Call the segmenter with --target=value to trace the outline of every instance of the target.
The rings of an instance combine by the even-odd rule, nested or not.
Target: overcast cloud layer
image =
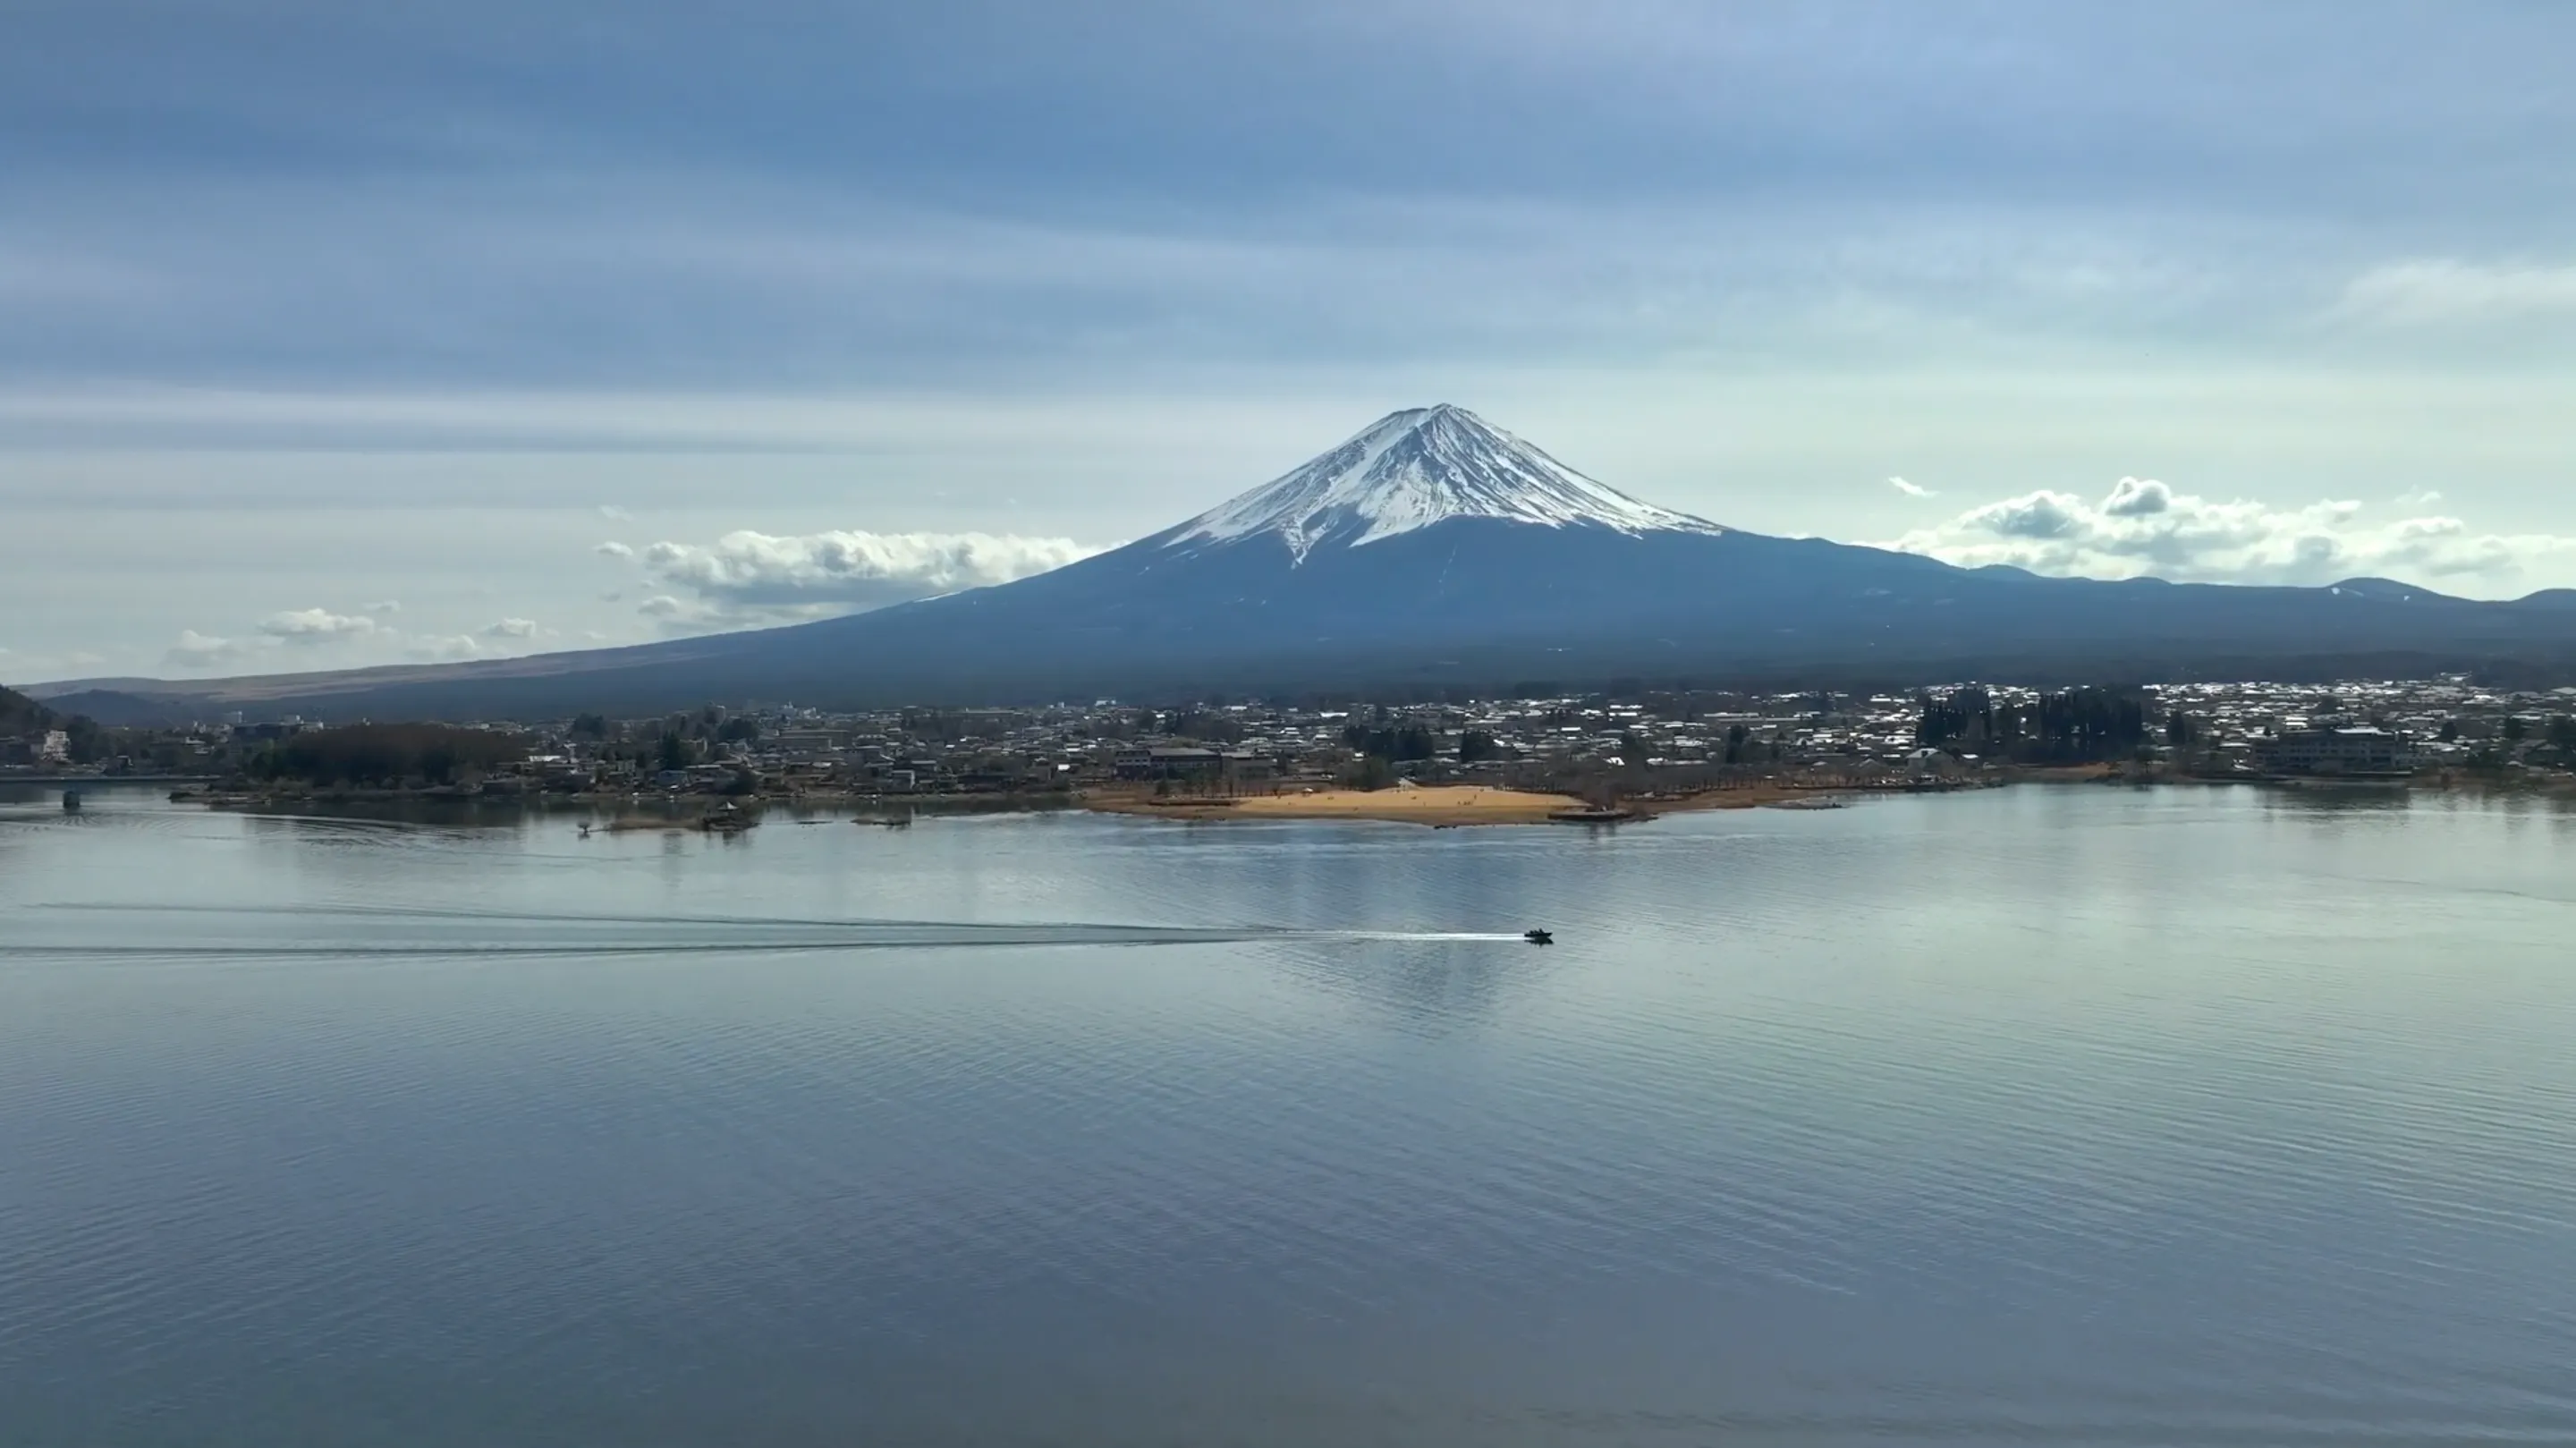
[[[837,612],[997,580],[1161,527],[1280,472],[1393,407],[1454,400],[1651,500],[1759,531],[1819,534],[2057,571],[2259,582],[2382,573],[2489,597],[2576,582],[2576,86],[2576,9],[2528,4],[2273,3],[1705,6],[1662,0],[1329,0],[1275,7],[1146,0],[713,10],[656,0],[378,7],[277,0],[38,0],[13,7],[0,59],[0,517],[0,677],[205,673],[492,656]],[[2158,510],[2114,491],[2120,478],[2160,479]]]

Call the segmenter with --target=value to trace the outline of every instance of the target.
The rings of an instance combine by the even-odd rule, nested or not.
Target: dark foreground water
[[[1846,809],[1679,817],[1623,832],[1164,824],[1074,816],[933,820],[906,831],[776,822],[739,840],[213,816],[112,793],[70,822],[45,798],[0,799],[0,1444],[17,1445],[1642,1444],[2576,1443],[2576,819],[2531,806],[2028,788]],[[1503,939],[1532,923],[1560,932],[1552,949]]]

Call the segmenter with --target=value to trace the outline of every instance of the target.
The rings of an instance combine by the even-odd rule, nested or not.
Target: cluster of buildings
[[[161,778],[217,778],[239,773],[251,758],[274,743],[320,725],[293,715],[277,720],[249,723],[236,716],[177,727],[101,729],[76,719],[73,726],[90,728],[93,738],[89,753],[76,748],[72,730],[53,726],[16,736],[0,732],[0,778],[65,774]]]
[[[82,756],[69,729],[50,728],[15,737],[0,736],[0,778],[64,774],[155,775],[198,777],[225,773],[236,767],[246,751],[235,745],[226,726],[194,726],[185,729],[107,731],[113,738],[113,749],[95,758]]]
[[[1886,752],[1902,757],[1913,736],[1913,705],[1908,699],[1810,695],[1644,703],[1567,699],[1299,707],[1247,702],[1160,710],[1108,701],[1027,709],[925,710],[839,715],[790,708],[743,715],[757,732],[713,744],[706,759],[672,771],[619,760],[633,745],[601,746],[552,727],[532,769],[585,769],[598,786],[721,789],[749,769],[767,790],[870,793],[1025,792],[1122,785],[1173,791],[1227,792],[1351,782],[1378,768],[1389,778],[1524,786],[1561,785],[1569,773],[1695,776],[1758,766],[1770,770]]]
[[[2186,758],[2230,772],[2263,776],[2392,776],[2440,769],[2564,769],[2576,764],[2576,688],[2518,691],[2484,687],[2461,674],[2427,680],[2346,682],[2328,686],[2251,683],[2172,685],[2156,690],[2163,711],[2193,719],[2192,742],[2180,751]]]
[[[66,730],[47,729],[16,737],[0,738],[0,771],[36,772],[40,769],[65,769],[72,763],[70,736]]]
[[[747,769],[769,790],[917,793],[1021,792],[1124,785],[1175,791],[1231,792],[1352,782],[1375,768],[1386,777],[1571,790],[1607,784],[1629,792],[1702,789],[1754,776],[1844,782],[1970,778],[2008,762],[1924,745],[1918,737],[1926,691],[1897,693],[1670,694],[1621,701],[1601,697],[1300,706],[1247,702],[1159,710],[1110,701],[1027,709],[913,710],[851,715],[785,708],[745,715],[754,730],[679,773],[612,764],[589,767],[598,787],[721,788]],[[2514,694],[2448,678],[2313,686],[2251,682],[2150,688],[2151,755],[2197,772],[2245,776],[2398,774],[2443,766],[2562,767],[2576,760],[2565,748],[2576,689]],[[584,745],[555,733],[535,768],[583,770]],[[1992,686],[1995,703],[2035,707],[2044,690]]]
[[[830,713],[789,707],[734,713],[715,708],[655,721],[563,721],[535,727],[531,757],[483,782],[490,791],[922,794],[1025,793],[1119,785],[1179,792],[1229,792],[1401,778],[1553,789],[1694,790],[1757,777],[1842,782],[1973,778],[2007,762],[1922,741],[1925,704],[1938,690],[1901,693],[1686,694],[1332,706],[1242,702],[1159,709],[1108,701],[1029,708]],[[2576,688],[2517,694],[2453,678],[2301,686],[2257,682],[2163,686],[2146,691],[2150,732],[2139,752],[2198,774],[2395,776],[2432,767],[2565,769],[2576,763]],[[115,732],[114,754],[94,765],[73,765],[63,732],[0,743],[0,774],[78,772],[227,776],[260,750],[315,725],[288,720]],[[2043,691],[1990,685],[1979,694],[1997,707],[2035,708]]]
[[[40,768],[69,768],[72,761],[72,735],[59,729],[43,729],[14,739],[0,739],[0,770],[23,770],[33,774]]]

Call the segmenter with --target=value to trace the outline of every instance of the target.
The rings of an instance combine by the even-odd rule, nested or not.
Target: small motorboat
[[[1544,945],[1553,944],[1552,931],[1534,928],[1523,932],[1523,939],[1529,943]]]

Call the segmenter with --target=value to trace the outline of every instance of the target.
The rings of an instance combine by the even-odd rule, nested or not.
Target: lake
[[[1076,814],[930,819],[904,831],[778,818],[741,837],[576,834],[562,819],[475,825],[222,815],[106,789],[75,819],[34,789],[0,795],[0,1444],[33,1445],[1615,1444],[2411,1444],[2576,1442],[2576,817],[2532,800],[2029,786],[1830,810],[1699,813],[1610,832],[1284,823],[1189,826]]]

